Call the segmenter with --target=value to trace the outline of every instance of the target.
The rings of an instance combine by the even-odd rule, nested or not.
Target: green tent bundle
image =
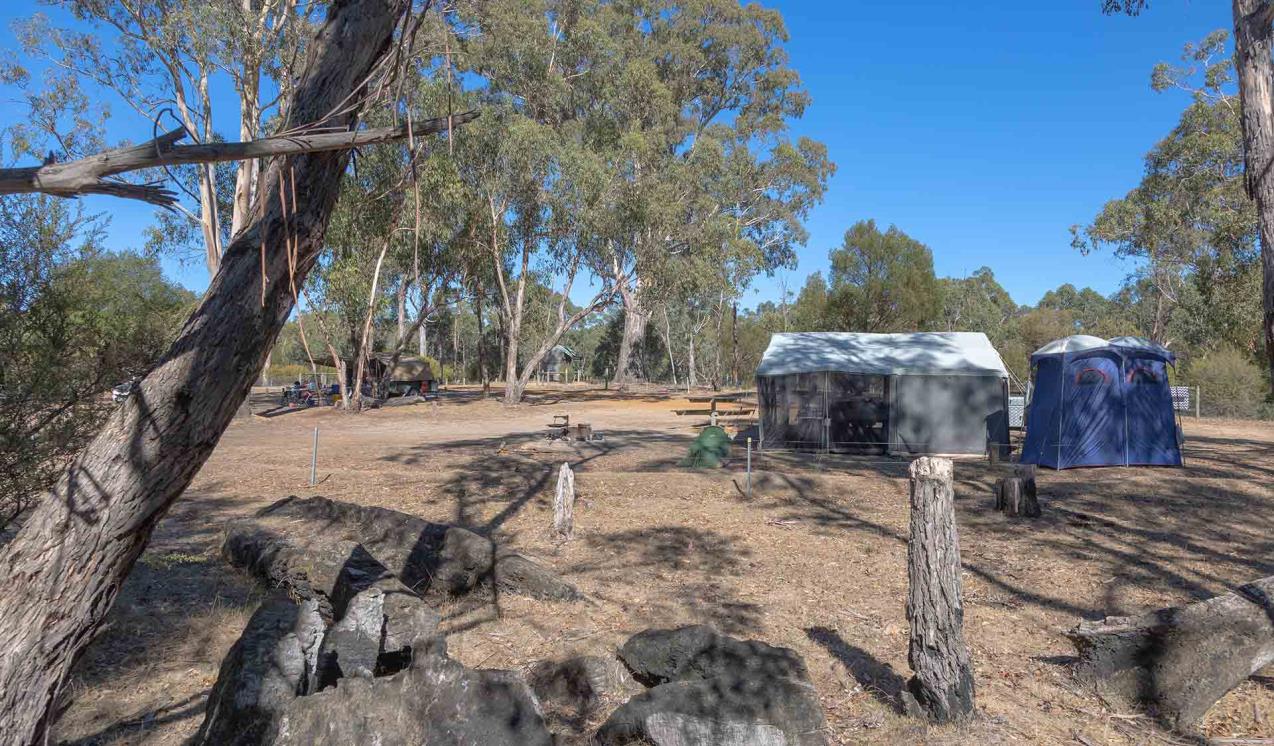
[[[708,426],[700,433],[691,444],[687,457],[680,462],[680,466],[693,467],[720,467],[723,461],[728,458],[730,449],[730,438],[722,428],[717,426]]]

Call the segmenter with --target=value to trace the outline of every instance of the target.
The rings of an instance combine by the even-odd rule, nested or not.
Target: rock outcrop
[[[725,636],[706,626],[693,626],[670,630],[648,630],[632,637],[621,648],[619,656],[638,680],[653,687],[634,697],[610,715],[597,734],[597,741],[607,746],[648,742],[661,746],[708,744],[715,746],[822,746],[827,743],[823,713],[803,660],[792,650]]]

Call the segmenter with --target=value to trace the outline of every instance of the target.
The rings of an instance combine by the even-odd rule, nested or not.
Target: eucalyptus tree
[[[1245,192],[1255,203],[1262,275],[1261,297],[1263,310],[1262,333],[1269,386],[1267,395],[1274,399],[1274,0],[1232,0],[1234,39],[1234,68],[1237,73],[1239,94],[1239,113],[1242,124]],[[1125,12],[1133,16],[1148,7],[1148,0],[1103,0],[1102,8],[1106,13]],[[1209,71],[1223,69],[1224,61],[1219,66],[1211,66]]]
[[[1171,132],[1146,155],[1143,179],[1125,197],[1109,202],[1086,228],[1072,228],[1075,246],[1085,252],[1108,246],[1118,255],[1139,260],[1137,274],[1131,287],[1140,302],[1148,305],[1143,333],[1158,342],[1170,342],[1174,310],[1187,295],[1243,281],[1245,270],[1259,265],[1257,211],[1245,190],[1243,137],[1238,97],[1231,91],[1233,78],[1227,48],[1228,34],[1219,30],[1197,44],[1188,45],[1183,56],[1187,67],[1157,66],[1151,81],[1156,90],[1172,87],[1188,89],[1192,100]]]
[[[560,3],[496,0],[476,5],[476,15],[457,17],[456,22],[467,30],[458,57],[464,71],[482,78],[485,86],[475,95],[486,103],[484,118],[456,145],[457,165],[471,196],[475,242],[486,256],[487,275],[504,336],[505,402],[516,404],[545,354],[571,329],[607,305],[625,278],[617,250],[600,225],[598,205],[616,178],[590,146],[580,111],[594,105],[585,85],[600,70],[594,65],[596,45],[604,42],[585,17]],[[526,356],[522,345],[532,342],[525,329],[530,291],[537,282],[552,288],[555,294],[554,321]],[[588,301],[571,311],[570,296],[577,282],[589,276],[597,288]]]
[[[0,743],[43,743],[72,665],[99,630],[133,564],[145,548],[155,526],[204,464],[261,370],[270,347],[294,308],[289,271],[302,282],[318,254],[349,156],[340,150],[302,154],[274,160],[261,175],[260,210],[228,248],[210,287],[161,360],[142,378],[136,390],[67,466],[66,471],[0,553],[5,593],[0,595]],[[394,74],[392,42],[412,3],[401,0],[332,0],[316,33],[289,107],[290,125],[349,131],[374,91],[394,90],[381,75]],[[286,211],[281,200],[293,189],[307,198]]]
[[[732,296],[756,275],[793,262],[795,246],[806,239],[800,221],[820,198],[833,168],[822,145],[805,137],[794,143],[789,138],[789,121],[802,115],[809,101],[782,47],[789,37],[778,12],[727,0],[653,1],[617,8],[609,6],[603,18],[617,53],[628,58],[623,84],[605,88],[598,97],[607,102],[593,122],[604,131],[622,132],[615,155],[625,175],[625,199],[618,201],[617,246],[626,253],[631,278],[620,286],[627,320],[616,370],[617,381],[631,377],[631,351],[644,334],[644,295],[655,292],[660,279],[676,273],[689,252],[706,252],[715,264],[728,268]]]
[[[239,141],[262,138],[269,120],[283,121],[312,22],[313,6],[294,0],[47,0],[49,5],[65,10],[85,25],[58,27],[40,13],[17,26],[26,53],[45,57],[59,69],[73,74],[64,83],[115,94],[118,100],[160,131],[170,128],[172,117],[196,143],[213,143],[222,138],[214,131],[214,77],[221,71],[230,77],[238,101]],[[174,205],[179,214],[157,213],[162,227],[151,235],[156,247],[173,250],[200,243],[210,275],[215,273],[226,243],[243,228],[249,216],[260,170],[257,159],[244,159],[231,171],[209,163],[178,168],[188,173],[177,179],[193,206]],[[199,238],[191,241],[189,226],[197,226]],[[70,151],[58,157],[80,155]]]
[[[840,330],[870,332],[920,331],[939,319],[942,312],[941,288],[934,273],[932,251],[894,226],[881,233],[872,219],[854,224],[844,235],[842,245],[829,253],[831,276],[829,306],[831,320]]]

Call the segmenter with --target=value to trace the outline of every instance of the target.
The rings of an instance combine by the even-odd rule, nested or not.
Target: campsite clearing
[[[893,699],[908,674],[906,617],[907,462],[901,459],[766,452],[754,456],[753,498],[745,499],[742,450],[724,470],[678,468],[696,431],[672,411],[690,406],[684,397],[655,390],[555,386],[531,389],[528,404],[509,409],[471,389],[444,393],[440,402],[347,415],[322,408],[235,421],[194,483],[162,523],[111,614],[110,627],[79,663],[56,737],[86,743],[178,743],[196,729],[220,662],[260,597],[258,587],[219,558],[220,531],[226,522],[290,494],[313,494],[396,509],[485,531],[553,567],[592,598],[588,603],[553,603],[503,595],[492,603],[447,607],[450,651],[464,664],[489,668],[527,668],[536,661],[579,653],[609,655],[630,634],[649,627],[708,621],[727,633],[791,647],[804,656],[823,702],[834,742],[1023,743],[1138,743],[1169,735],[1136,713],[1113,711],[1072,680],[1065,665],[1075,652],[1060,632],[1084,618],[1133,613],[1213,595],[1274,572],[1267,517],[1274,513],[1274,427],[1270,423],[1186,420],[1185,468],[1039,471],[1043,516],[1033,521],[1010,520],[994,510],[991,484],[1010,469],[978,460],[956,461],[956,507],[964,568],[965,628],[976,675],[978,715],[970,725],[928,728],[895,712]],[[1274,738],[1274,672],[1264,671],[1222,699],[1202,724],[1213,737]],[[551,533],[555,478],[564,460],[575,470],[574,540],[559,543]],[[573,444],[543,441],[545,418],[560,412],[605,432],[605,441]],[[319,427],[318,487],[307,488],[312,431]]]

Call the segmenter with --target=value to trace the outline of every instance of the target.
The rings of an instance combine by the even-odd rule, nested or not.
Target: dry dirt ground
[[[695,431],[670,411],[686,402],[662,392],[534,389],[528,404],[509,409],[470,390],[445,393],[439,403],[378,410],[358,416],[314,410],[235,421],[200,475],[164,521],[123,591],[105,634],[81,661],[64,702],[56,737],[73,743],[179,743],[197,729],[218,665],[260,597],[258,586],[219,559],[220,531],[225,522],[285,496],[315,494],[388,507],[477,529],[545,561],[586,592],[592,603],[547,603],[505,595],[491,606],[446,608],[452,655],[473,667],[524,668],[541,659],[577,654],[611,654],[626,637],[644,628],[706,621],[731,634],[794,648],[806,658],[824,705],[833,741],[845,743],[1180,743],[1138,713],[1118,708],[1074,682],[1065,667],[1073,650],[1060,632],[1084,618],[1131,613],[1212,596],[1245,581],[1274,574],[1274,427],[1267,423],[1186,420],[1187,468],[1044,471],[1039,482],[1045,515],[1037,521],[1010,520],[991,510],[990,485],[997,471],[983,460],[957,462],[957,507],[964,568],[965,631],[976,670],[978,716],[967,725],[929,729],[898,714],[894,698],[906,676],[906,463],[877,458],[779,454],[758,455],[751,499],[743,493],[742,454],[723,470],[689,470],[676,466]],[[1226,696],[1207,716],[1203,731],[1211,737],[1274,738],[1274,671],[1266,670]],[[549,534],[555,473],[564,459],[577,471],[576,538],[559,544]],[[564,450],[545,446],[540,436],[553,413],[589,422],[606,437],[601,443]],[[320,428],[318,487],[307,487],[313,428]]]

